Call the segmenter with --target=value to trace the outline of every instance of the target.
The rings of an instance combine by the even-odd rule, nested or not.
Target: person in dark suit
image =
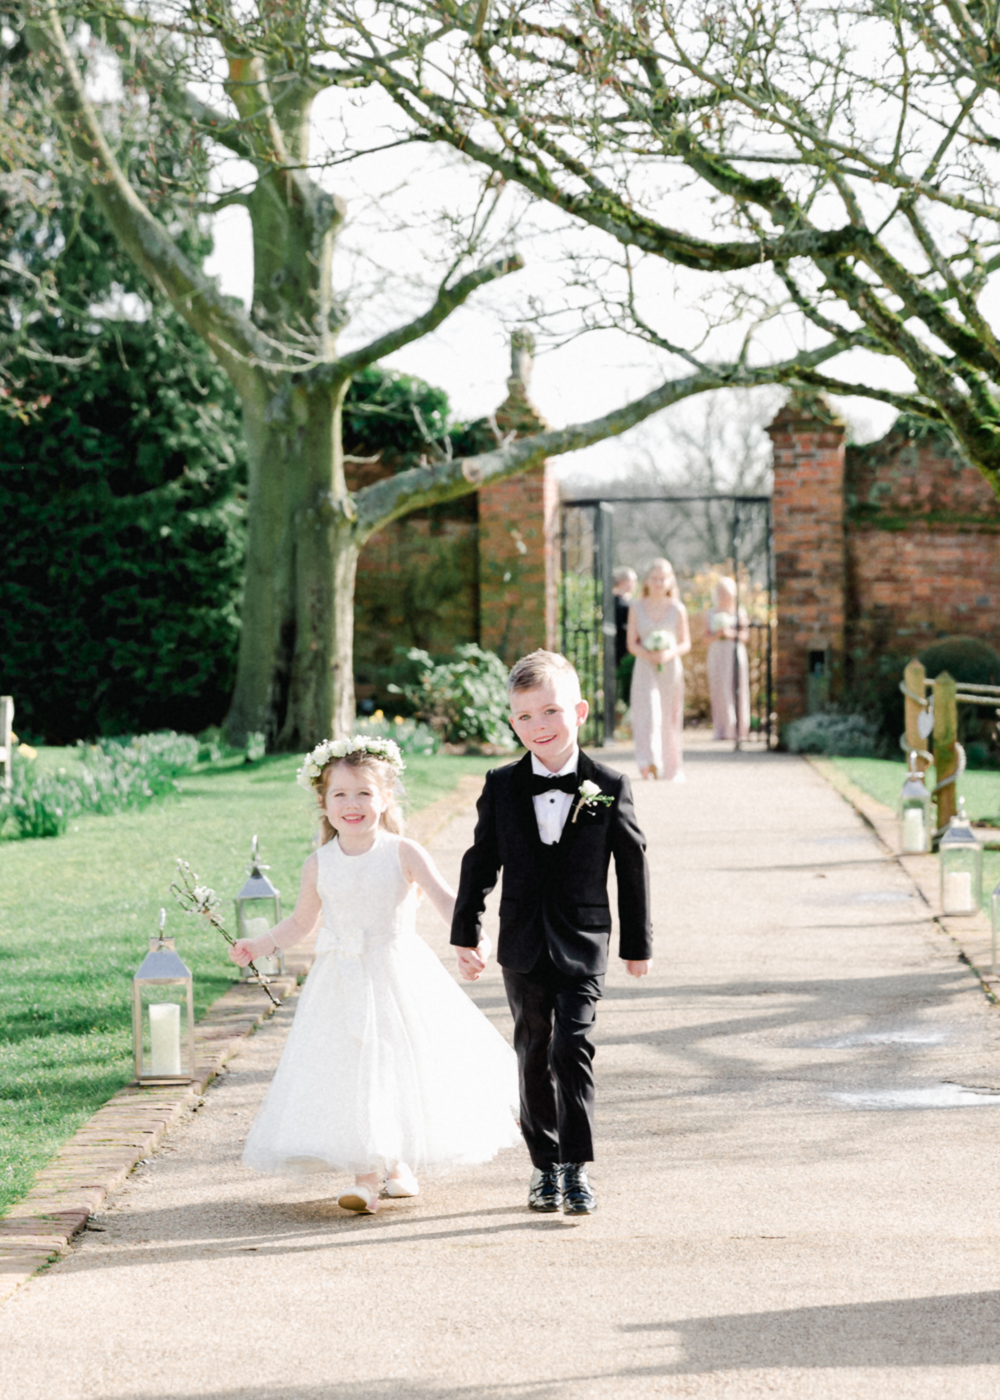
[[[631,976],[645,977],[651,965],[652,944],[645,839],[637,823],[628,778],[594,761],[577,747],[577,733],[589,714],[574,668],[562,655],[538,650],[517,662],[510,674],[511,724],[527,752],[521,760],[488,773],[480,801],[473,843],[464,857],[451,934],[462,976],[475,981],[486,965],[479,949],[484,902],[503,871],[498,956],[515,1025],[514,1043],[519,1063],[521,1128],[534,1166],[527,1203],[533,1210],[587,1214],[597,1208],[586,1165],[593,1160],[594,1047],[590,1038],[608,964],[611,918],[607,885],[610,860],[614,858],[618,886],[619,954]]]
[[[615,661],[617,669],[628,653],[627,636],[630,603],[638,584],[638,576],[634,570],[626,566],[614,568],[613,575],[614,617],[615,623]]]

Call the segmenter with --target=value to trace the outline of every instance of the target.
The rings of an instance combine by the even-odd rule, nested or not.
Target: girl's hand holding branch
[[[303,868],[299,897],[293,912],[267,933],[254,938],[236,940],[229,948],[229,955],[233,962],[242,967],[261,957],[273,955],[279,948],[285,949],[301,941],[314,931],[318,925],[321,913],[321,902],[317,886],[318,861],[314,853],[306,861]]]
[[[229,953],[232,960],[239,966],[244,967],[260,958],[274,955],[278,948],[278,944],[269,931],[268,934],[254,938],[237,940],[230,948]]]

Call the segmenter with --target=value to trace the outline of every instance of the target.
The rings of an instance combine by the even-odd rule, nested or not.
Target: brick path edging
[[[122,1184],[136,1165],[151,1154],[181,1115],[199,1106],[207,1085],[238,1050],[243,1040],[276,1009],[255,982],[238,982],[212,1005],[195,1027],[197,1078],[189,1085],[143,1088],[131,1085],[119,1091],[91,1117],[36,1176],[34,1186],[0,1220],[0,1304],[39,1269],[63,1253],[112,1191]],[[483,784],[482,776],[468,774],[461,776],[454,790],[415,814],[407,825],[415,840],[427,842],[458,812],[474,803]],[[286,955],[287,975],[271,980],[271,987],[281,1003],[293,994],[312,961],[312,946],[307,942]]]
[[[932,912],[935,921],[957,946],[960,958],[969,964],[990,1000],[1000,1003],[1000,977],[992,973],[992,938],[988,911],[965,917],[947,917],[941,914],[939,860],[935,854],[903,855],[899,848],[899,823],[895,812],[857,786],[830,759],[806,755],[814,769],[854,807],[910,877]],[[995,849],[995,832],[977,833]]]
[[[112,1191],[122,1184],[137,1163],[150,1154],[180,1116],[198,1106],[206,1087],[247,1036],[276,1009],[256,983],[240,982],[216,1001],[196,1027],[197,1078],[190,1084],[144,1088],[131,1085],[119,1091],[70,1138],[47,1166],[37,1174],[34,1185],[0,1222],[0,1302],[38,1269],[68,1248],[69,1243]],[[297,972],[273,979],[271,988],[282,1002],[296,990]]]

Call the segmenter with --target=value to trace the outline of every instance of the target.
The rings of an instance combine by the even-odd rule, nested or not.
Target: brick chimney
[[[801,391],[792,395],[767,429],[773,444],[774,480],[773,511],[777,607],[776,701],[779,726],[820,708],[840,695],[843,673],[845,615],[844,447],[845,427],[820,395]]]
[[[557,648],[557,578],[558,488],[553,467],[547,462],[527,473],[483,486],[478,492],[479,542],[480,645],[499,654],[508,665],[527,652],[540,647]],[[528,396],[535,340],[528,330],[517,330],[511,339],[511,374],[507,381],[508,396],[495,413],[495,422],[501,436],[524,437],[549,427]]]

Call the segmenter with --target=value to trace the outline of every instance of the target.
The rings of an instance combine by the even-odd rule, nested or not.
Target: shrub
[[[919,658],[924,665],[928,678],[933,679],[946,670],[956,681],[976,685],[1000,686],[1000,656],[994,648],[980,638],[952,636],[933,644],[920,653]],[[959,718],[959,739],[965,748],[970,766],[979,767],[995,766],[998,756],[997,713],[991,708],[960,704],[958,708]]]
[[[827,711],[808,716],[791,722],[785,729],[784,740],[789,750],[794,753],[823,754],[856,757],[877,757],[879,748],[876,724],[864,716]]]
[[[417,717],[427,723],[445,742],[483,744],[509,749],[515,744],[508,722],[509,704],[506,686],[507,670],[498,656],[473,644],[458,647],[450,659],[436,661],[426,652],[415,648],[406,653],[418,679],[402,685],[389,685],[389,691],[402,696],[412,707]]]
[[[1000,686],[1000,656],[994,648],[980,638],[953,636],[934,643],[919,654],[919,658],[924,665],[928,678],[935,678],[946,670],[955,680],[971,684]]]

